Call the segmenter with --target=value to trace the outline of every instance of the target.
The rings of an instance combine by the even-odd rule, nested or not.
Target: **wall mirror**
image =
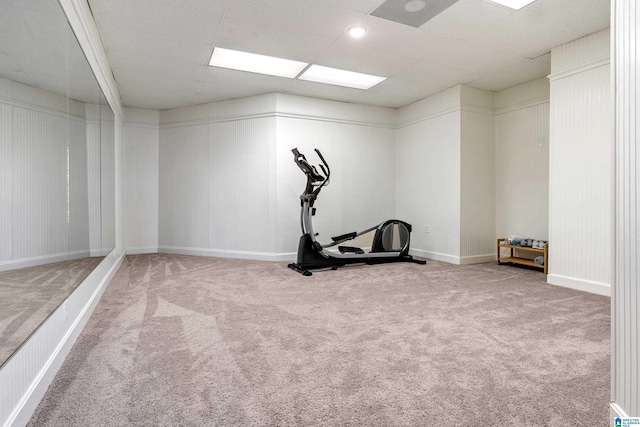
[[[0,368],[11,357],[39,326],[76,288],[115,246],[115,193],[114,116],[102,92],[57,0],[0,0]]]

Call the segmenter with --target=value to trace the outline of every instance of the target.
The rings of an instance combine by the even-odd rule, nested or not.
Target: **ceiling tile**
[[[139,94],[127,95],[122,95],[122,102],[126,105],[136,105],[137,108],[160,111],[188,106],[194,104],[194,97],[185,98],[184,94],[177,93],[177,94],[164,93],[160,94],[157,93],[153,95],[143,95]]]
[[[177,39],[197,41],[212,44],[216,31],[216,24],[223,15],[226,1],[197,0],[190,0],[186,2],[178,2],[171,0],[111,0],[107,1],[95,0],[88,0],[89,4],[94,15],[99,17],[97,21],[99,29],[110,27],[131,31],[163,35]]]
[[[581,34],[569,31],[553,25],[547,21],[541,20],[519,13],[513,13],[500,19],[490,30],[478,34],[474,39],[474,43],[493,48],[500,51],[510,52],[526,57],[533,58],[549,51],[550,46],[558,46],[581,37]]]
[[[267,93],[282,92],[292,79],[214,67],[207,67],[198,86],[197,95],[197,99],[203,102],[212,102],[221,100],[238,98]]]
[[[121,28],[110,28],[104,32],[103,42],[107,50],[121,52],[133,55],[163,59],[168,62],[186,62],[200,64],[204,65],[208,64],[213,47],[211,44],[195,41],[187,41],[168,36],[142,32],[138,31],[127,31]]]
[[[432,57],[438,52],[446,49],[448,45],[458,42],[454,37],[399,24],[372,16],[367,16],[359,23],[367,28],[366,36],[361,39],[354,39],[346,34],[341,37],[339,42],[367,48],[372,52],[401,56],[419,59],[426,59]]]
[[[224,17],[239,21],[258,24],[264,28],[280,30],[285,29],[288,33],[301,34],[334,40],[344,34],[347,28],[357,23],[366,14],[359,12],[327,6],[325,3],[312,0],[281,0],[277,1],[253,0],[230,0]]]
[[[331,7],[340,8],[366,13],[370,13],[378,7],[384,0],[315,0],[318,2]]]
[[[566,1],[550,0],[538,0],[523,9],[518,13],[520,13],[569,31],[584,35],[610,27],[610,16],[611,4],[610,0],[570,0]]]
[[[469,86],[474,87],[480,89],[491,91],[498,91],[512,87],[520,83],[516,81],[505,80],[493,77],[484,77],[475,81],[468,83]]]
[[[160,78],[182,80],[193,80],[198,81],[207,67],[204,65],[166,60],[114,51],[108,51],[114,73],[122,73],[134,75],[142,80],[154,78]]]
[[[220,47],[289,59],[306,62],[311,62],[331,45],[332,40],[311,35],[291,33],[287,28],[272,28],[250,23],[241,22],[225,18],[222,22],[215,44]]]
[[[401,79],[416,82],[439,82],[442,87],[446,88],[456,84],[465,83],[476,80],[485,74],[441,65],[430,61],[420,61],[395,76]]]
[[[29,76],[23,72],[19,70],[15,70],[7,69],[0,68],[0,77],[11,80],[28,85],[33,86],[37,86],[36,82]]]
[[[16,64],[10,57],[5,54],[0,52],[0,68],[4,71],[18,71],[19,69]]]
[[[338,101],[350,102],[353,96],[360,92],[364,92],[363,90],[331,85],[299,80],[293,80],[286,85],[283,91],[287,93],[318,98],[330,99]]]
[[[467,40],[475,38],[479,32],[480,33],[497,24],[501,18],[512,13],[510,10],[491,3],[477,0],[461,0],[422,26],[422,28],[439,33],[449,35],[462,40]]]
[[[491,71],[491,76],[503,80],[514,81],[518,83],[522,83],[548,76],[551,73],[550,64],[526,58],[519,57],[514,57],[510,62],[500,65]]]
[[[428,82],[419,82],[411,81],[395,78],[391,78],[366,91],[364,91],[351,97],[349,101],[365,104],[391,107],[398,108],[425,98],[448,88],[436,81]]]
[[[385,52],[377,52],[370,49],[348,44],[339,43],[335,43],[313,62],[321,65],[336,68],[387,77],[400,72],[416,63],[416,58],[405,57],[398,55],[392,55]]]

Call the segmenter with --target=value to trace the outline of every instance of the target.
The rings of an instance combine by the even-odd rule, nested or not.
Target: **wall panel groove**
[[[584,285],[583,289],[609,295],[612,280],[611,253],[612,237],[610,225],[612,220],[612,151],[610,105],[610,70],[608,64],[563,78],[551,81],[549,176],[550,188],[550,252],[548,281],[553,284],[566,285],[564,278],[573,278],[575,288]],[[579,65],[579,60],[589,61],[591,57],[602,57],[608,55],[608,29],[552,50],[552,61],[573,68]],[[562,72],[558,65],[553,72]]]

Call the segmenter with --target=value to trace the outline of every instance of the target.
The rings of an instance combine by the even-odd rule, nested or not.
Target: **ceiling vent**
[[[457,2],[459,0],[387,0],[372,12],[371,15],[384,19],[406,25],[418,28]]]

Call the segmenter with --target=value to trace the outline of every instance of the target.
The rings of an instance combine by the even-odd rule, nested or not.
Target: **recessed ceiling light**
[[[532,3],[537,0],[491,0],[492,2],[500,4],[508,7],[512,9],[518,10],[526,6],[531,3]]]
[[[303,62],[295,61],[274,57],[221,48],[216,47],[210,60],[209,65],[219,67],[238,70],[270,75],[290,78],[294,78],[309,64]]]
[[[347,29],[347,33],[352,37],[356,38],[360,38],[366,34],[367,30],[365,27],[359,26],[352,26]]]
[[[316,82],[367,90],[388,78],[378,76],[354,72],[333,68],[317,65],[311,65],[298,79],[303,80]]]
[[[413,13],[418,12],[425,8],[426,6],[426,2],[422,0],[410,0],[405,4],[404,9],[408,12]]]

